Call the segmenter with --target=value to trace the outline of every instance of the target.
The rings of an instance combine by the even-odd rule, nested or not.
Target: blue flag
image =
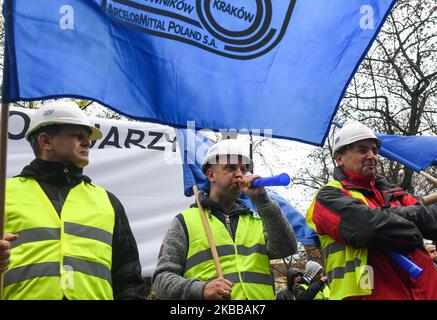
[[[4,0],[4,14],[6,21],[6,44],[3,101],[31,100],[61,97],[74,97],[91,99],[119,112],[137,119],[156,122],[182,128],[186,127],[187,121],[196,120],[196,128],[224,129],[271,130],[272,136],[296,140],[322,146],[331,122],[348,84],[365,55],[396,0],[252,0]]]
[[[200,190],[204,190],[209,192],[209,182],[207,178],[201,170],[200,165],[205,156],[207,151],[214,143],[199,132],[192,130],[177,129],[176,132],[181,152],[183,163],[184,187],[184,192],[186,196],[193,196],[192,186],[196,184]],[[288,201],[272,190],[267,188],[267,193],[272,200],[277,202],[285,216],[295,233],[297,240],[304,245],[309,245],[320,246],[319,238],[315,231],[306,224],[305,217],[300,214]],[[242,193],[237,201],[242,203],[252,210],[256,211],[256,207],[252,202],[248,196]]]
[[[391,135],[377,134],[378,138],[381,139],[382,143],[380,154],[384,157],[394,161],[398,161],[414,171],[419,172],[426,169],[430,166],[437,166],[437,136],[407,136]]]
[[[207,178],[203,173],[201,169],[201,162],[205,157],[208,149],[215,143],[201,133],[194,130],[180,129],[176,129],[177,140],[179,145],[182,159],[183,167],[184,191],[185,196],[189,197],[194,195],[192,187],[197,184],[199,190],[209,191],[209,182]]]

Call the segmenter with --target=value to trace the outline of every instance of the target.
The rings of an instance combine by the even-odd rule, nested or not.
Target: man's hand
[[[322,276],[319,280],[324,283],[327,283],[328,281],[328,277],[326,276]]]
[[[259,198],[263,198],[266,196],[266,192],[264,187],[260,187],[252,188],[252,181],[256,179],[261,178],[261,176],[257,175],[246,175],[248,176],[244,176],[242,184],[243,188],[243,192],[249,196],[252,200]]]
[[[207,283],[205,287],[204,286],[203,296],[205,300],[230,300],[231,298],[231,294],[233,283],[230,281],[226,279],[222,278],[218,278],[216,279],[211,281]]]
[[[9,265],[10,250],[11,246],[10,242],[14,241],[18,239],[18,235],[14,234],[9,234],[4,237],[4,239],[0,240],[0,273],[4,272],[8,269]]]

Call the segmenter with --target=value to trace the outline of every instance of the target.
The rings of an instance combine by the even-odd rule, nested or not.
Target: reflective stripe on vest
[[[6,220],[5,229],[6,233],[19,233],[19,239],[12,243],[10,268],[4,275],[4,298],[9,299],[43,299],[47,300],[67,298],[71,300],[104,299],[113,299],[111,272],[112,262],[112,237],[115,220],[115,214],[106,191],[100,187],[82,182],[70,190],[62,209],[60,217],[42,189],[34,179],[13,178],[7,180],[6,203]]]
[[[366,276],[368,271],[367,262],[368,248],[354,248],[350,246],[346,246],[337,242],[327,235],[319,235],[326,272],[330,282],[330,300],[340,300],[352,296],[363,296],[373,294]],[[317,228],[313,221],[313,215],[317,194],[307,212],[306,218],[308,225],[312,227],[317,233]],[[331,181],[322,187],[319,191],[328,186],[343,189],[343,187],[339,181]],[[367,202],[364,197],[360,192],[356,191],[347,190],[353,197],[362,200],[367,204]]]
[[[269,258],[267,254],[262,220],[249,214],[239,216],[239,220],[234,242],[222,222],[206,210],[208,219],[217,249],[224,277],[234,283],[231,295],[232,300],[274,299],[274,286],[273,276],[271,272]],[[199,210],[195,207],[182,212],[188,230],[189,248],[184,274],[184,278],[197,278],[202,281],[214,280],[217,275],[211,252],[201,219]]]
[[[323,290],[318,292],[313,299],[314,300],[329,300],[330,298],[330,289],[328,285],[325,285],[323,289]],[[309,287],[309,285],[305,284],[301,284],[301,285],[306,291]]]

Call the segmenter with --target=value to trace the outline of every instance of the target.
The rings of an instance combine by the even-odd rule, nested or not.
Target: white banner
[[[103,137],[94,144],[90,153],[90,163],[84,170],[84,174],[90,177],[92,181],[113,193],[119,198],[125,209],[138,246],[143,276],[151,276],[155,268],[161,243],[171,219],[194,202],[194,198],[185,197],[183,191],[183,178],[181,160],[175,132],[173,128],[166,126],[148,123],[113,120],[101,118],[91,118],[92,123],[96,124],[103,131]],[[24,136],[30,121],[29,117],[35,110],[11,107],[9,122],[9,129],[7,177],[11,177],[19,174],[24,166],[28,164],[35,158],[30,146]]]

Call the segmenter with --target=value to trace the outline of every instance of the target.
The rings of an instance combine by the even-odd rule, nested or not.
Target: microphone
[[[395,252],[391,251],[386,251],[387,254],[402,268],[413,278],[416,279],[423,271],[423,269],[418,266],[406,257],[405,256]]]
[[[284,173],[278,175],[270,177],[264,178],[259,178],[252,181],[252,187],[258,187],[277,186],[285,186],[289,185],[290,181],[290,178],[288,174]]]

